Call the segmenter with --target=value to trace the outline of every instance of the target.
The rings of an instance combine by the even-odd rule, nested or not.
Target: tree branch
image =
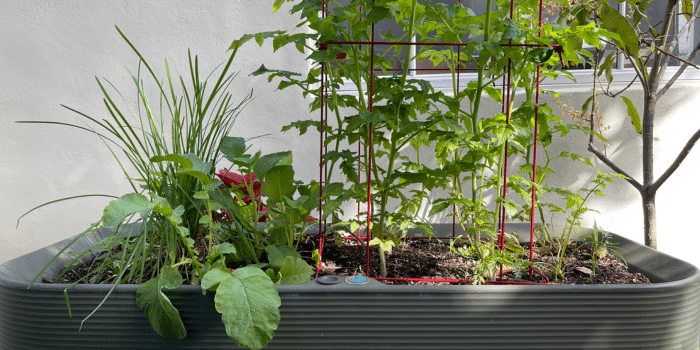
[[[661,98],[666,92],[675,82],[689,65],[692,64],[688,62],[692,62],[700,49],[700,41],[693,50],[687,60],[683,60],[683,64],[674,75],[664,86],[657,94],[658,98]],[[698,68],[695,64],[694,67]]]
[[[609,167],[615,172],[624,176],[626,181],[634,187],[641,193],[644,191],[644,187],[638,182],[608,158],[598,150],[595,147],[592,143],[589,143],[588,150],[594,154],[600,160]],[[700,130],[698,135],[700,138]]]
[[[647,75],[642,70],[642,69],[646,70],[646,67],[639,67],[636,60],[632,58],[631,54],[630,56],[625,50],[624,55],[626,57],[630,64],[634,69],[636,73],[637,77],[639,77],[641,83],[645,93],[647,96],[650,92],[649,85],[647,78]]]
[[[650,187],[648,190],[653,193],[674,173],[686,157],[690,152],[693,147],[700,137],[700,129],[698,129],[687,142],[686,144],[672,164],[669,167]]]

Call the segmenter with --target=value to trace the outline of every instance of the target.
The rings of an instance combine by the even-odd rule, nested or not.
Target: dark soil
[[[538,273],[533,273],[532,279],[527,272],[518,276],[506,267],[502,281],[520,283],[524,282],[562,284],[635,284],[650,283],[648,278],[639,273],[630,272],[625,264],[619,257],[610,253],[598,259],[595,274],[591,271],[593,267],[589,253],[590,247],[585,245],[573,252],[573,247],[578,245],[571,244],[565,255],[570,256],[563,270],[563,278],[556,276],[552,267],[556,260],[553,256],[547,255],[547,247],[536,247],[534,251],[542,253],[542,255],[535,253],[533,260]],[[472,273],[476,262],[451,251],[449,244],[437,240],[416,239],[407,241],[400,247],[395,247],[387,257],[387,278],[470,280],[474,279]],[[318,276],[333,274],[343,276],[365,274],[366,266],[366,246],[359,244],[355,239],[346,239],[340,248],[332,239],[325,243],[322,258],[322,267]],[[377,246],[371,246],[370,251],[370,277],[380,277],[379,253]],[[383,280],[388,284],[455,284],[446,282],[425,281]],[[319,242],[305,242],[304,248],[308,250],[317,248]],[[529,255],[522,257],[527,259]]]
[[[445,284],[466,284],[475,279],[473,272],[476,265],[476,261],[451,251],[449,244],[435,239],[408,239],[399,247],[395,247],[387,256],[387,279],[382,282],[389,284],[434,285]],[[597,270],[593,273],[589,245],[570,244],[565,254],[568,258],[563,269],[563,277],[556,276],[553,266],[557,260],[551,255],[552,248],[539,246],[535,247],[533,274],[527,273],[517,273],[506,266],[501,282],[567,284],[634,284],[651,283],[646,277],[639,273],[630,272],[624,262],[617,256],[608,252],[605,256],[597,260]],[[337,275],[341,276],[366,275],[366,246],[353,239],[344,239],[340,248],[333,239],[328,239],[324,245],[322,257],[322,265],[319,275]],[[98,261],[70,268],[62,279],[55,283],[73,283],[81,279],[80,283],[112,283],[115,275],[107,274],[98,280],[83,278]],[[370,251],[370,266],[369,277],[380,277],[379,253],[377,246],[371,246]],[[305,257],[310,257],[313,250],[318,248],[318,238],[308,238],[299,246],[299,252]],[[426,281],[404,280],[391,280],[392,278],[415,279],[433,279]],[[486,281],[492,281],[498,277],[483,276]],[[446,282],[437,280],[457,280],[461,282]],[[201,249],[206,249],[206,245],[200,243]],[[234,269],[242,266],[227,266]],[[134,280],[127,283],[138,283]],[[314,265],[310,258],[309,264]],[[526,251],[530,245],[525,245]],[[528,255],[521,257],[527,259]],[[574,251],[573,247],[579,248]]]

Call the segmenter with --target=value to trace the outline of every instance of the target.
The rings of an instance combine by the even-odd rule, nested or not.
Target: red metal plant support
[[[319,44],[319,50],[325,50],[331,45],[369,45],[370,57],[368,92],[368,104],[369,112],[373,113],[374,77],[375,73],[374,60],[374,46],[430,46],[437,45],[454,47],[458,49],[457,79],[456,88],[459,92],[459,75],[461,71],[470,69],[459,67],[461,48],[469,43],[439,43],[409,42],[381,42],[375,41],[375,28],[372,24],[370,41],[343,41],[327,42]],[[370,255],[372,200],[372,172],[371,174],[373,151],[373,126],[370,122],[368,126],[368,141],[366,147],[367,168],[365,175],[367,179],[366,235],[360,238],[366,240],[366,276],[381,280],[396,281],[466,283],[470,280],[422,278],[383,278],[370,276]],[[319,206],[319,216],[323,218],[323,188],[324,180],[328,173],[324,163],[324,155],[328,149],[324,147],[326,136],[325,129],[327,122],[327,95],[329,87],[327,83],[326,64],[321,62],[320,125],[320,146],[319,183],[321,187]],[[529,258],[533,262],[534,234],[534,219],[536,200],[538,120],[539,108],[536,106],[534,118],[534,147],[532,161],[533,168],[531,175],[532,181],[530,215],[530,235]],[[512,87],[511,75],[512,61],[509,59],[502,85],[504,99],[502,103],[502,110],[506,115],[506,123],[510,123],[510,110]],[[503,202],[497,204],[497,211],[498,243],[501,250],[505,249],[505,228],[506,214]],[[501,197],[505,200],[508,190],[508,153],[509,143],[506,139],[503,152],[505,161],[501,175],[502,182]],[[503,266],[501,266],[498,280],[486,282],[496,284],[537,284],[539,283],[503,281]],[[319,251],[322,255],[326,225],[325,221],[319,225]],[[535,103],[539,105],[539,97],[540,65],[536,69],[536,81]],[[506,44],[500,46],[523,47],[543,47],[538,44],[514,44],[511,40]],[[538,25],[542,27],[543,0],[539,0],[539,8]],[[546,276],[531,266],[529,269],[530,277],[537,274],[548,281]],[[410,71],[420,71],[443,70],[439,68],[415,68]],[[514,2],[510,1],[510,19],[514,17]],[[323,17],[327,16],[327,4],[324,0],[322,7]],[[556,44],[553,49],[561,56],[562,48]],[[455,236],[454,227],[456,226],[453,218],[453,230],[452,237]],[[320,262],[317,268],[317,277],[321,266]],[[423,237],[407,237],[411,239],[419,239]],[[542,35],[541,30],[538,35]]]

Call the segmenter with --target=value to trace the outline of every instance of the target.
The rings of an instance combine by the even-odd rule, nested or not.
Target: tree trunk
[[[656,211],[655,202],[656,190],[653,185],[654,181],[654,144],[654,122],[658,82],[652,81],[649,91],[645,94],[644,101],[644,109],[642,125],[642,153],[643,175],[643,186],[640,192],[642,198],[644,222],[644,229],[645,245],[654,249],[657,247],[656,224]]]
[[[645,245],[653,249],[657,249],[656,224],[656,216],[655,197],[655,193],[643,193],[642,197],[644,220],[644,235]]]

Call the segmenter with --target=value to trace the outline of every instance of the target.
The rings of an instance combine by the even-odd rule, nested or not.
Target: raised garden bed
[[[351,284],[344,278],[338,278],[335,284],[322,284],[317,280],[298,286],[280,286],[282,320],[268,349],[663,349],[697,349],[700,335],[700,271],[692,265],[618,236],[614,235],[632,271],[640,272],[651,278],[652,284],[626,285],[527,285],[390,286],[371,279],[365,284]],[[77,285],[68,291],[73,317],[69,319],[63,293],[67,285],[39,283],[27,289],[34,276],[66,242],[64,241],[0,265],[0,350],[42,349],[231,349],[234,345],[226,334],[219,315],[214,309],[212,295],[202,295],[200,286],[184,286],[166,293],[179,311],[187,329],[187,339],[177,341],[166,340],[155,333],[143,312],[135,303],[136,285],[118,285],[101,308],[81,326],[81,321],[97,306],[112,285]],[[100,238],[97,233],[87,236],[73,247],[73,251],[83,250]],[[44,277],[55,276],[68,259],[56,261]]]

